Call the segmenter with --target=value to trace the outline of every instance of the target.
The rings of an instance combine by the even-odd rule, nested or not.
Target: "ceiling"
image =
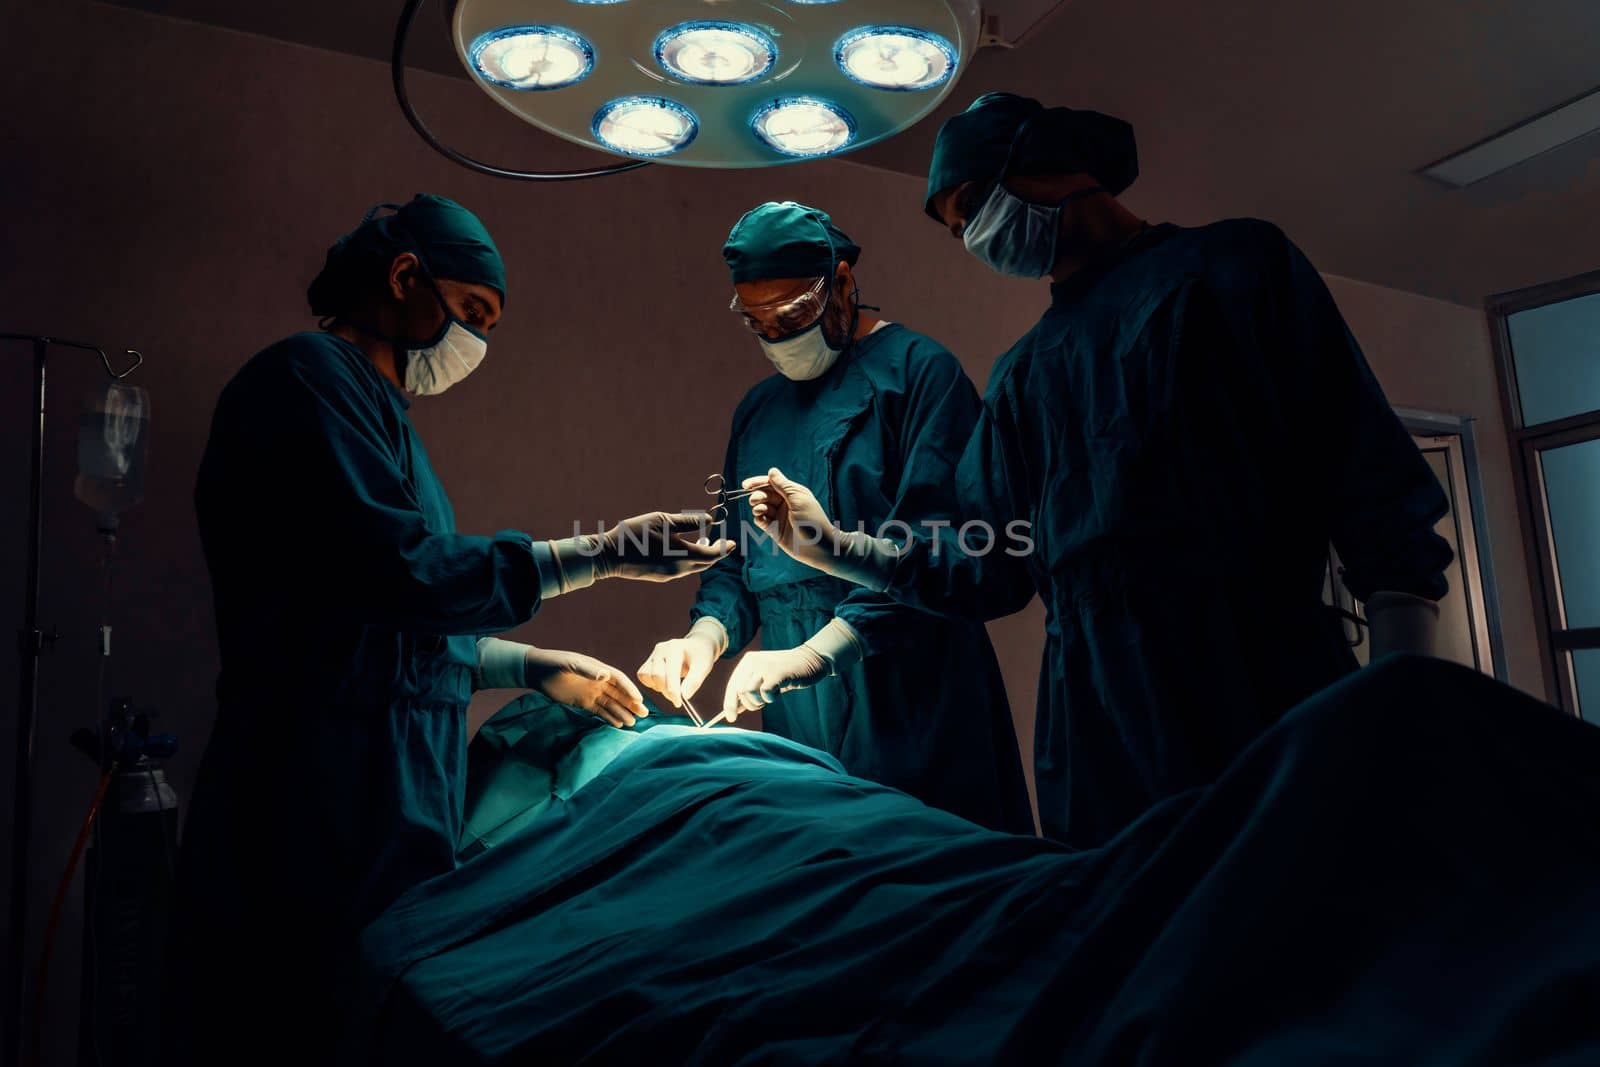
[[[1325,271],[1474,306],[1487,295],[1600,269],[1600,133],[1590,136],[1463,190],[1417,176],[1417,169],[1600,85],[1600,3],[1590,0],[1343,0],[1331,4],[1300,0],[1068,0],[1052,12],[1050,0],[993,0],[1003,38],[1015,40],[1027,26],[1020,48],[981,50],[945,106],[911,131],[847,157],[856,162],[921,176],[938,123],[982,92],[1000,88],[1126,117],[1138,130],[1143,176],[1124,198],[1140,214],[1192,225],[1235,214],[1265,217],[1283,226]],[[109,0],[124,6],[377,59],[387,59],[399,0],[281,0],[265,5],[227,0]],[[441,0],[423,10],[410,55],[414,67],[465,77],[444,34]]]

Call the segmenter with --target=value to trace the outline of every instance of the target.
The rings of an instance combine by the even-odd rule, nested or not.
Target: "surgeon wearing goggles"
[[[1209,782],[1289,707],[1357,667],[1336,616],[1323,606],[1321,592],[1331,541],[1372,625],[1374,654],[1399,647],[1395,634],[1426,635],[1453,553],[1434,528],[1448,506],[1440,486],[1382,392],[1318,273],[1280,229],[1256,219],[1233,219],[1197,228],[1147,224],[1117,201],[1138,174],[1133,130],[1119,119],[994,92],[946,122],[937,137],[923,208],[975,257],[1003,275],[1052,281],[1050,309],[992,370],[981,418],[953,477],[959,513],[997,525],[1028,520],[1035,548],[1026,556],[966,553],[950,531],[918,529],[905,545],[855,532],[806,475],[745,463],[755,518],[795,557],[913,605],[980,620],[1010,614],[1037,592],[1048,611],[1036,730],[1035,771],[1044,833],[1079,847],[1099,845],[1164,797]]]
[[[703,518],[652,513],[590,536],[543,542],[515,530],[484,537],[462,534],[407,411],[415,398],[439,396],[479,369],[508,294],[502,258],[480,220],[451,200],[421,194],[404,205],[383,205],[331,248],[307,298],[325,328],[279,341],[250,360],[221,393],[194,493],[200,533],[213,584],[222,665],[216,724],[202,760],[181,854],[169,981],[174,1063],[235,1063],[242,1033],[260,1061],[298,1062],[300,1043],[336,1032],[341,962],[361,927],[409,887],[453,868],[464,814],[468,699],[477,687],[527,687],[625,726],[647,711],[626,674],[581,654],[533,648],[484,636],[528,621],[546,600],[610,577],[662,581],[701,571],[730,546],[698,544]],[[259,1024],[284,1006],[294,1008],[293,1026]]]
[[[658,643],[638,675],[677,707],[696,693],[719,656],[736,657],[760,635],[763,650],[743,652],[722,697],[724,717],[761,708],[764,729],[835,755],[851,773],[896,787],[936,806],[997,830],[1031,834],[1033,825],[1019,753],[997,661],[982,623],[938,619],[794,561],[749,527],[755,538],[703,573],[687,635]],[[776,465],[802,472],[843,522],[876,531],[889,522],[953,521],[951,483],[960,448],[977,424],[980,398],[955,357],[932,338],[874,316],[859,303],[854,269],[862,251],[824,212],[800,203],[763,203],[736,222],[723,248],[735,291],[730,310],[775,372],[752,388],[735,410],[723,475],[730,486],[739,473]]]

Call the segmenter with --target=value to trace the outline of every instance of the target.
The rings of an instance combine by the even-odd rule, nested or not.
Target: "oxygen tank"
[[[130,729],[110,732],[102,756],[115,751],[119,763],[101,810],[94,840],[85,859],[85,932],[79,1067],[154,1067],[159,1061],[164,952],[171,907],[178,836],[178,798],[154,758],[170,756],[177,748],[172,735],[149,735],[146,717],[138,716]]]

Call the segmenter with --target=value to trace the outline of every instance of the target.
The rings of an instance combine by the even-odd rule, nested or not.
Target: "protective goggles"
[[[821,316],[827,304],[827,277],[819,277],[808,291],[796,297],[761,305],[746,305],[735,294],[728,308],[740,315],[742,323],[752,332],[763,337],[775,329],[780,337],[799,332],[814,324]]]

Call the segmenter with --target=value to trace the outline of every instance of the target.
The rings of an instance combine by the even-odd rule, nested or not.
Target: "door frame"
[[[1480,661],[1486,656],[1493,676],[1504,683],[1509,680],[1491,537],[1477,451],[1474,418],[1469,415],[1409,408],[1395,408],[1404,426],[1414,437],[1454,438],[1451,476],[1454,484],[1446,487],[1452,498],[1458,546],[1476,560],[1475,570],[1462,561],[1461,571],[1467,582],[1468,610],[1473,623],[1473,637]],[[1464,498],[1467,505],[1464,513],[1460,505]]]

